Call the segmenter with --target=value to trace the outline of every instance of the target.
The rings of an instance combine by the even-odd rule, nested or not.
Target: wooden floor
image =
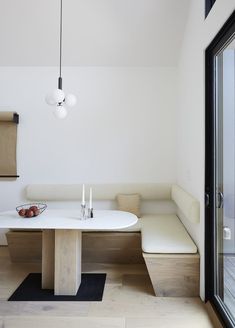
[[[226,305],[229,309],[232,315],[235,317],[235,256],[226,255],[225,257],[224,255],[224,301]]]
[[[50,328],[60,328],[64,327],[77,328],[153,328],[209,328],[213,327],[206,312],[205,307],[199,298],[155,298],[152,287],[144,264],[121,265],[99,264],[85,264],[83,268],[83,272],[107,272],[107,278],[103,300],[102,302],[6,302],[7,299],[29,272],[40,272],[40,264],[35,264],[11,263],[10,261],[7,247],[0,247],[0,327],[3,328]]]

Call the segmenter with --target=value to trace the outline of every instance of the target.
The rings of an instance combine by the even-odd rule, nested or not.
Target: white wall
[[[177,66],[180,48],[190,0],[68,0],[63,2],[63,66],[106,66],[111,67],[134,66]],[[0,25],[0,38],[1,42],[0,61],[0,66],[51,66],[56,64],[55,60],[58,58],[59,14],[60,0],[19,0],[1,0]]]
[[[120,182],[174,182],[176,178],[176,98],[177,70],[173,68],[115,68],[89,67],[85,68],[71,67],[63,68],[64,89],[77,95],[78,101],[76,108],[71,109],[67,119],[62,121],[55,119],[52,113],[52,108],[44,103],[44,96],[47,92],[56,88],[58,72],[57,68],[41,67],[0,67],[0,87],[1,93],[0,110],[12,109],[20,114],[20,123],[18,129],[18,171],[20,178],[16,181],[0,181],[0,211],[11,209],[24,201],[23,189],[28,183],[80,183],[84,182],[93,183]]]
[[[179,107],[177,110],[177,129],[178,133],[177,142],[177,182],[201,201],[201,223],[198,225],[185,222],[187,228],[193,237],[199,248],[201,256],[201,297],[204,298],[204,161],[204,130],[205,122],[204,115],[205,107],[204,92],[205,87],[204,80],[204,51],[226,20],[231,14],[235,8],[235,0],[217,0],[208,17],[204,21],[204,0],[192,0],[184,37],[179,65]]]

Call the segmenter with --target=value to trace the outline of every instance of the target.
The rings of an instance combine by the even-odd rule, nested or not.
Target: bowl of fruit
[[[41,214],[47,207],[47,205],[42,203],[35,203],[31,204],[24,204],[16,207],[16,211],[18,212],[19,216],[23,217],[24,218],[30,218],[35,217]]]

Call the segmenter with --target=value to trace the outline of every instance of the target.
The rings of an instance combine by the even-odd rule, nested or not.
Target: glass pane
[[[235,164],[235,42],[233,39],[216,57],[216,136],[216,150],[215,148],[216,158],[215,168],[216,176],[216,223],[216,234],[217,238],[216,249],[217,267],[215,268],[216,272],[216,284],[215,289],[217,294],[223,302],[235,320],[235,228]]]

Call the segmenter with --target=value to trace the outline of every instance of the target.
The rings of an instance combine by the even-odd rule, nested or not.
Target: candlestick
[[[89,208],[92,209],[92,188],[90,188],[90,193],[89,204]]]
[[[82,205],[85,205],[85,186],[83,183],[82,192]]]
[[[85,220],[86,218],[86,205],[84,204],[85,205],[81,204],[81,220]]]
[[[93,218],[93,208],[88,208],[88,218]]]

